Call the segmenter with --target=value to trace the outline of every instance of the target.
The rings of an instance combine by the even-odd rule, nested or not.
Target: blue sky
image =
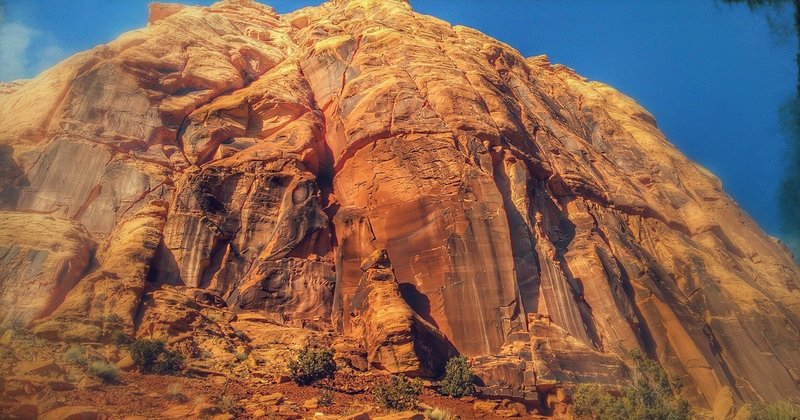
[[[777,191],[784,169],[785,139],[780,130],[778,108],[795,93],[796,70],[794,60],[797,39],[774,29],[791,23],[791,8],[770,14],[752,12],[744,6],[728,6],[713,0],[595,0],[482,1],[412,0],[413,9],[454,23],[474,27],[517,48],[526,56],[548,53],[552,62],[566,64],[590,79],[605,82],[630,95],[656,116],[660,127],[680,150],[718,175],[733,198],[770,234],[781,235]],[[148,0],[0,0],[3,18],[0,22],[0,79],[4,81],[30,77],[71,54],[111,40],[123,32],[146,25]],[[282,13],[320,1],[284,0],[264,0]],[[187,0],[182,3],[205,4],[212,2]]]

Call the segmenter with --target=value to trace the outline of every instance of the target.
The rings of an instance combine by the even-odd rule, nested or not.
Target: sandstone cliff
[[[581,382],[618,383],[625,380],[624,353],[641,348],[683,382],[683,394],[694,406],[710,408],[721,398],[738,402],[800,397],[800,271],[787,250],[767,235],[725,194],[719,181],[669,144],[648,112],[609,86],[587,80],[542,56],[528,58],[479,32],[415,13],[401,0],[338,0],[283,15],[249,0],[226,0],[208,8],[152,4],[149,26],[67,59],[34,79],[0,88],[0,321],[29,325],[41,336],[57,340],[103,340],[109,319],[136,336],[179,336],[194,343],[180,348],[192,353],[208,333],[224,337],[227,350],[243,344],[230,329],[204,326],[200,311],[221,311],[233,323],[255,314],[296,327],[312,323],[362,347],[366,368],[433,375],[452,351],[471,356],[489,390],[505,395],[533,398],[560,385]],[[364,259],[383,248],[391,262],[362,266]],[[214,304],[198,304],[192,289]]]

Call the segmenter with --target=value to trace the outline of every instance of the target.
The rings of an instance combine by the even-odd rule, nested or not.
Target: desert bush
[[[317,399],[317,403],[319,407],[326,407],[332,405],[334,396],[332,391],[326,388],[322,388],[318,390]]]
[[[18,319],[14,319],[7,328],[13,331],[17,334],[22,335],[27,332],[25,325],[22,320]]]
[[[118,346],[122,346],[129,345],[133,341],[131,337],[121,330],[114,330],[111,334],[111,339],[114,344]]]
[[[750,420],[793,420],[800,419],[800,406],[786,401],[781,401],[767,404],[763,403],[755,404],[751,407]]]
[[[143,372],[150,372],[152,369],[161,353],[165,352],[165,345],[162,341],[142,339],[133,342],[130,349],[131,355],[134,362],[138,369]]]
[[[154,364],[153,372],[158,374],[171,375],[177,374],[183,369],[184,363],[184,357],[179,353],[172,351],[164,351],[157,359],[155,366]]]
[[[249,337],[247,335],[243,330],[237,329],[234,332],[237,337],[244,341],[250,341]]]
[[[441,394],[453,397],[462,397],[474,394],[474,385],[473,383],[474,375],[469,366],[467,359],[462,356],[457,356],[449,360],[446,365],[444,378],[439,385],[439,390]]]
[[[166,350],[164,342],[157,340],[140,339],[133,342],[130,347],[131,355],[135,364],[140,371],[145,373],[168,374],[176,374],[183,368],[184,358],[177,352]]]
[[[608,420],[617,419],[624,419],[626,412],[625,405],[622,400],[611,395],[596,384],[581,384],[572,397],[575,417],[581,419]]]
[[[173,401],[179,403],[185,403],[189,401],[189,398],[183,393],[183,389],[180,384],[174,383],[169,386],[167,391],[166,400]]]
[[[241,410],[241,406],[236,398],[226,395],[225,395],[218,399],[217,406],[221,412],[233,415],[234,416],[238,415]]]
[[[84,348],[78,345],[72,345],[65,353],[65,359],[68,363],[75,364],[81,366],[85,366],[88,364],[88,360],[86,356],[86,352]]]
[[[308,385],[325,378],[334,378],[337,368],[336,364],[333,358],[333,350],[325,348],[312,348],[307,346],[302,348],[296,358],[291,361],[288,366],[290,378],[299,385]]]
[[[238,352],[240,353],[236,353],[236,357],[239,362],[243,362],[248,358],[248,354],[243,352]]]
[[[87,370],[89,374],[93,375],[107,383],[111,383],[119,381],[120,374],[118,369],[116,366],[104,361],[98,361],[93,362],[88,365]]]
[[[455,420],[459,418],[450,412],[444,409],[436,408],[425,411],[425,418],[429,420]]]
[[[632,365],[631,384],[622,388],[619,397],[610,395],[598,385],[591,384],[579,386],[572,398],[574,414],[578,418],[598,420],[614,419],[687,420],[691,418],[691,411],[687,402],[674,396],[678,385],[670,381],[666,373],[657,362],[649,359],[642,353],[638,351],[632,351],[629,356]]]
[[[413,409],[417,405],[418,398],[422,391],[422,382],[418,379],[411,380],[403,375],[393,376],[389,380],[379,384],[373,391],[373,395],[382,406],[388,409],[402,411]]]

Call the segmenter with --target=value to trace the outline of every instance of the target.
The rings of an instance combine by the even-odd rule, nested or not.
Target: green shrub
[[[140,339],[133,342],[130,348],[131,355],[135,364],[140,371],[145,373],[168,374],[176,374],[183,368],[184,360],[183,356],[176,352],[166,350],[164,342],[157,340]]]
[[[574,414],[578,418],[586,418],[595,420],[616,419],[687,420],[691,418],[691,409],[685,400],[678,399],[673,395],[677,390],[677,384],[671,383],[665,372],[657,362],[649,359],[642,353],[638,351],[634,351],[629,354],[633,367],[631,378],[632,385],[626,386],[620,390],[621,396],[612,396],[596,384],[583,385],[579,386],[572,398]]]
[[[178,374],[183,369],[184,363],[184,358],[180,353],[172,351],[164,351],[158,358],[155,365],[154,364],[153,372],[157,374],[172,375]]]
[[[65,353],[65,359],[68,363],[75,364],[81,366],[85,366],[88,364],[88,360],[86,356],[86,352],[84,348],[78,345],[72,345]]]
[[[418,379],[410,379],[402,375],[397,376],[392,376],[389,381],[386,381],[378,385],[373,391],[373,395],[382,406],[388,409],[402,411],[414,409],[417,403],[418,398],[422,391],[422,382]]]
[[[800,406],[786,401],[781,401],[764,405],[764,403],[755,404],[751,407],[750,420],[793,420],[800,419]]]
[[[596,384],[581,384],[572,397],[575,417],[581,419],[608,420],[625,418],[626,413],[625,404],[621,398],[617,398],[612,396]]]
[[[299,385],[308,385],[325,378],[334,378],[337,368],[336,364],[333,359],[333,350],[324,348],[311,348],[307,346],[301,350],[296,358],[291,361],[288,366],[290,378]]]
[[[472,395],[474,392],[474,375],[469,366],[468,361],[464,356],[457,356],[449,360],[446,365],[444,378],[439,385],[439,390],[442,394],[457,398]]]
[[[129,344],[133,341],[132,338],[121,330],[114,330],[111,335],[111,339],[114,344],[118,346],[124,346]]]
[[[248,354],[243,352],[238,352],[240,353],[236,353],[236,357],[239,362],[243,362],[248,358]]]
[[[118,382],[120,375],[119,371],[117,367],[104,361],[95,361],[90,363],[87,369],[87,372],[99,378],[105,382],[109,383]]]
[[[142,339],[132,342],[130,349],[131,355],[134,362],[138,369],[143,372],[150,372],[152,369],[161,353],[165,352],[165,345],[162,341]]]

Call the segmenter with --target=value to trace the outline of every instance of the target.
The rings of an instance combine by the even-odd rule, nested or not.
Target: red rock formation
[[[448,339],[435,327],[426,321],[410,307],[401,294],[390,260],[385,249],[373,251],[362,263],[361,268],[364,274],[352,298],[348,313],[349,325],[345,326],[344,333],[362,340],[367,351],[367,362],[373,367],[393,373],[399,373],[418,376],[438,376],[447,360],[456,354]]]
[[[32,321],[43,336],[95,340],[104,328],[73,322],[117,314],[125,328],[142,329],[134,315],[149,298],[162,308],[165,296],[147,292],[147,285],[168,284],[204,289],[223,298],[230,310],[288,320],[331,321],[339,333],[350,328],[362,277],[361,262],[377,249],[387,249],[399,293],[389,299],[432,334],[445,336],[459,352],[474,357],[488,382],[512,380],[510,393],[545,392],[557,381],[622,381],[621,357],[630,349],[643,349],[684,382],[684,395],[696,406],[711,408],[717,399],[746,401],[800,398],[800,271],[787,250],[760,230],[723,191],[719,181],[669,144],[648,112],[611,87],[585,79],[543,57],[524,58],[512,48],[476,31],[415,13],[400,0],[337,0],[284,15],[249,0],[227,0],[207,8],[154,5],[149,26],[70,58],[32,80],[0,88],[0,209],[16,211],[3,214],[2,256],[19,262],[2,267],[2,301],[24,309],[1,313],[4,320]],[[74,231],[73,238],[38,244],[44,228]],[[9,250],[61,249],[26,260]],[[95,263],[87,262],[92,239],[101,245]],[[36,281],[26,274],[34,258],[42,271]],[[23,298],[17,291],[33,282],[39,285]],[[54,284],[75,285],[68,293]],[[56,310],[41,302],[62,302]]]

